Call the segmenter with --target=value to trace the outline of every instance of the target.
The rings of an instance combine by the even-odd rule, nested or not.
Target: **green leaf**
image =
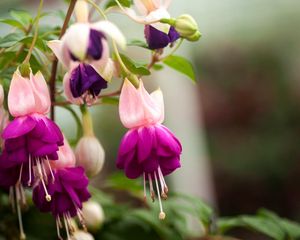
[[[25,27],[32,23],[33,21],[31,14],[25,11],[20,11],[12,10],[10,13],[10,14],[13,18],[19,22]]]
[[[122,60],[128,69],[133,73],[139,75],[148,75],[152,74],[150,72],[145,65],[145,64],[140,63],[136,62],[128,57],[120,53]]]
[[[119,3],[123,6],[129,8],[132,4],[132,0],[119,0]],[[116,6],[118,6],[117,2],[114,0],[109,0],[105,6],[105,9]]]
[[[19,42],[22,38],[22,36],[20,34],[16,33],[11,33],[7,35],[0,39],[0,47],[5,48],[11,47],[12,46]]]
[[[193,67],[191,63],[186,59],[184,57],[173,55],[171,55],[163,60],[163,61],[166,65],[183,74],[187,76],[194,82],[196,82],[196,79]]]
[[[159,71],[163,69],[165,67],[161,64],[154,64],[152,68],[157,71]]]
[[[139,40],[135,39],[133,40],[129,40],[127,43],[128,46],[136,46],[141,47],[146,49],[150,49],[149,48],[146,42]]]
[[[0,22],[11,26],[14,27],[16,27],[20,29],[24,29],[23,25],[18,21],[14,19],[1,19]]]
[[[36,42],[35,43],[35,47],[39,49],[43,52],[45,52],[49,50],[49,48],[47,46],[46,42],[40,38],[37,38]],[[20,40],[20,42],[27,44],[31,44],[33,40],[33,37],[31,36],[27,36],[29,37],[26,37]]]

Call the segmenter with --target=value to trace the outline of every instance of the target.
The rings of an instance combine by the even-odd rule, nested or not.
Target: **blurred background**
[[[192,60],[197,72],[198,85],[194,84],[184,77],[168,69],[157,72],[149,79],[145,79],[148,89],[154,89],[160,86],[165,94],[166,110],[166,124],[183,142],[183,168],[179,170],[169,179],[174,189],[199,196],[215,206],[220,215],[253,214],[260,206],[274,211],[284,217],[300,221],[300,149],[299,145],[300,125],[300,1],[292,0],[253,0],[249,1],[233,0],[220,1],[190,0],[186,1],[174,0],[170,10],[172,17],[187,12],[196,18],[203,36],[200,42],[193,44],[185,43],[178,53]],[[126,130],[120,125],[117,106],[104,105],[93,110],[97,135],[105,148],[107,157],[104,173],[95,180],[95,185],[99,186],[105,177],[116,170],[114,164],[119,142]],[[129,39],[143,38],[142,26],[138,26],[123,16],[113,14],[110,18],[120,27]],[[9,9],[26,9],[37,6],[37,1],[2,0],[0,4],[1,15],[6,15]],[[65,120],[66,113],[58,109],[58,123],[66,132],[69,137],[75,136],[73,123]],[[149,55],[137,48],[129,47],[130,55],[134,58],[147,62]],[[62,1],[46,0],[49,9],[57,10],[67,7]],[[117,82],[111,89],[117,88]],[[242,232],[235,236],[244,236]]]

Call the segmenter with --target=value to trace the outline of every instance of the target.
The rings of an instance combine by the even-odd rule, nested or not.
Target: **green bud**
[[[30,77],[30,71],[31,73],[30,64],[26,62],[27,63],[22,63],[19,67],[19,69],[21,76],[29,78],[27,77]]]
[[[194,18],[191,16],[187,14],[183,14],[177,18],[175,23],[174,26],[177,32],[179,33],[181,37],[186,39],[190,41],[197,41],[201,36],[201,34],[198,29],[198,25]]]

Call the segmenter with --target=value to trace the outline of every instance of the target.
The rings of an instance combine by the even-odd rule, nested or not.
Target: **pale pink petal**
[[[169,8],[169,7],[171,4],[172,0],[164,0],[164,4],[163,2],[162,7],[166,8],[165,9]]]
[[[63,82],[64,93],[68,101],[74,104],[80,105],[84,103],[83,99],[79,97],[78,98],[74,98],[71,91],[70,86],[70,72],[67,72],[64,77]]]
[[[50,96],[47,84],[41,72],[39,71],[33,76],[32,72],[30,75],[30,81],[32,89],[34,95],[35,103],[35,113],[46,114],[49,112],[51,104]]]
[[[139,12],[141,14],[146,16],[149,12],[145,5],[144,6],[143,0],[134,0],[134,4],[135,6]]]
[[[52,40],[47,43],[48,46],[52,51],[58,59],[64,66],[66,68],[68,68],[71,60],[70,57],[70,53],[66,47],[67,46],[63,47],[63,42],[60,40]]]
[[[84,60],[86,56],[86,54],[88,47],[89,42],[90,28],[88,23],[76,23],[72,25],[71,25],[65,34],[62,39],[63,45],[62,44],[63,51],[67,51],[63,48],[66,48],[76,57],[80,60]]]
[[[102,32],[106,35],[112,38],[121,48],[125,49],[126,45],[126,40],[123,34],[116,25],[115,25],[109,21],[100,21],[90,25],[91,28],[98,31]]]
[[[164,120],[164,100],[162,91],[159,89],[155,91],[150,94],[150,95],[155,103],[156,103],[158,107],[159,105],[160,111],[160,115],[159,122],[157,123],[162,123]]]
[[[143,85],[143,83],[144,82],[140,81],[140,85],[138,90],[140,94],[140,104],[143,105],[144,115],[144,122],[146,122],[148,124],[154,124],[158,123],[161,118],[161,106],[157,104],[146,90]]]
[[[30,81],[28,78],[23,78],[20,74],[18,70],[13,74],[13,75],[8,95],[8,106],[10,114],[15,117],[24,116],[34,112],[35,106],[35,101],[33,92]]]
[[[153,22],[158,21],[161,19],[166,18],[170,18],[170,14],[168,12],[165,8],[160,8],[154,11],[153,11],[146,16],[146,22]],[[170,25],[168,24],[166,24],[158,22],[157,23],[153,23],[150,25],[157,29],[161,31],[166,33],[167,34],[169,33]]]
[[[136,88],[126,79],[125,79],[120,96],[119,105],[119,113],[122,124],[127,128],[132,128],[143,125],[144,123],[144,114],[143,107],[140,101],[140,95]]]
[[[74,167],[76,163],[75,155],[66,138],[64,136],[64,145],[60,147],[59,146],[58,156],[58,160],[50,161],[50,162],[52,169],[60,169],[70,167]]]
[[[84,23],[88,22],[89,11],[87,2],[83,0],[78,0],[76,3],[75,8],[74,10],[77,21],[77,22],[81,22]]]
[[[120,97],[119,108],[119,112],[121,121],[125,127],[129,128],[133,128],[142,126],[146,126],[158,123],[162,119],[161,107],[152,98],[149,94],[145,89],[141,81],[138,90],[126,79],[123,86]]]

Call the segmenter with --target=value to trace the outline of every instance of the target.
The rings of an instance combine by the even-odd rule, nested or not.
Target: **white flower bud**
[[[198,25],[194,18],[191,16],[187,14],[184,14],[180,16],[175,20],[174,26],[176,30],[180,35],[181,37],[186,39],[190,41],[197,41],[201,36],[201,34],[198,29]]]
[[[75,231],[72,237],[71,236],[71,240],[94,240],[94,238],[90,233],[82,231],[78,230],[80,231]]]
[[[87,226],[88,230],[92,232],[100,229],[103,223],[105,218],[103,210],[101,206],[101,205],[96,202],[92,201],[89,201],[85,203],[84,202],[82,211],[86,226]]]
[[[96,175],[102,170],[104,162],[105,157],[105,153],[103,148],[102,146],[96,137],[92,136],[85,136],[80,139],[80,140],[77,145],[75,150],[76,162],[78,166],[83,166],[87,175],[87,176],[92,177]]]

